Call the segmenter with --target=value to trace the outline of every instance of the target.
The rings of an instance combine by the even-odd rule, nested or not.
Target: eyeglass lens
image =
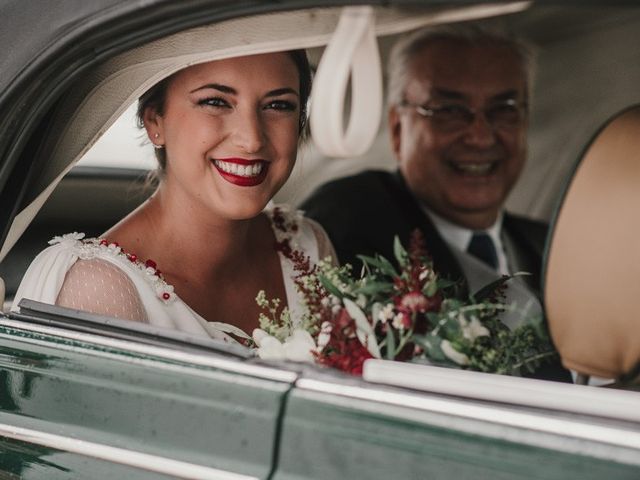
[[[442,128],[448,130],[453,130],[465,128],[472,124],[476,115],[483,114],[487,122],[493,127],[512,127],[518,125],[522,119],[522,108],[514,101],[509,101],[490,105],[481,111],[475,112],[465,105],[459,104],[444,105],[436,107],[426,108],[422,108],[422,114],[429,117]]]

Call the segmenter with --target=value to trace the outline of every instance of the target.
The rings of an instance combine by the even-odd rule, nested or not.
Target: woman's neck
[[[240,267],[250,261],[253,252],[257,251],[257,241],[261,236],[255,234],[261,222],[268,222],[266,218],[262,216],[246,220],[235,220],[216,218],[209,209],[205,209],[193,202],[181,202],[160,187],[151,198],[129,216],[104,235],[108,238],[117,241],[128,251],[136,252],[140,258],[152,258],[167,277],[182,277],[184,272],[189,272],[190,276],[207,280],[238,271]]]

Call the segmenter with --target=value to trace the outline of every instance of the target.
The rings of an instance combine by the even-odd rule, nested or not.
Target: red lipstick
[[[213,165],[223,178],[234,185],[247,187],[254,186],[261,184],[266,177],[269,164],[267,161],[260,159],[251,160],[240,158],[220,158],[212,161]]]

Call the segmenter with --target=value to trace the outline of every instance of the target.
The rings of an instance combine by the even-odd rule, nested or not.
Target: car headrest
[[[640,360],[640,319],[637,311],[640,306],[640,219],[640,106],[634,106],[615,116],[597,133],[579,160],[554,219],[547,251],[544,278],[544,292],[545,306],[551,335],[566,367],[585,375],[609,378],[618,378],[635,370]]]

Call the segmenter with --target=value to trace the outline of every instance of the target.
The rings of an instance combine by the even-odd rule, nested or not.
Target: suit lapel
[[[540,298],[540,292],[541,258],[542,256],[541,249],[536,247],[531,240],[531,236],[526,235],[517,223],[517,219],[508,214],[505,214],[503,225],[503,236],[507,250],[507,254],[515,270],[527,272],[531,274],[524,277],[523,279],[530,289]]]
[[[396,171],[392,177],[397,196],[397,200],[401,205],[401,210],[404,215],[404,223],[409,226],[411,230],[417,228],[423,233],[428,252],[432,258],[435,270],[443,277],[454,281],[461,279],[464,281],[464,290],[466,291],[467,287],[463,272],[458,262],[426,214],[420,207],[418,203],[409,191],[399,171]]]

